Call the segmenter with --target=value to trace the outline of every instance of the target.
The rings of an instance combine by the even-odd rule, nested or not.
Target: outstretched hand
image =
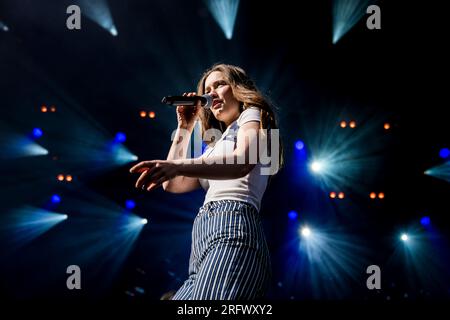
[[[136,183],[136,188],[145,190],[150,191],[160,186],[164,182],[173,178],[179,175],[179,166],[171,161],[165,160],[152,160],[148,161],[143,161],[137,164],[130,169],[130,173],[141,173],[141,174]]]

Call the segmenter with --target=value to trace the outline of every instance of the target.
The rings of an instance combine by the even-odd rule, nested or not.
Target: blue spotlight
[[[11,135],[0,135],[0,148],[1,152],[0,155],[0,159],[11,159],[23,157],[34,156],[40,156],[49,154],[47,150],[36,143],[33,137],[26,137],[13,134]]]
[[[1,30],[6,32],[10,30],[9,29],[7,25],[0,21],[0,28]]]
[[[115,160],[118,164],[123,164],[138,160],[138,157],[130,152],[126,147],[120,144],[118,144],[114,146],[113,147],[111,151]]]
[[[311,162],[310,167],[311,171],[317,174],[320,174],[324,172],[326,168],[326,165],[324,161],[322,160],[316,160]]]
[[[9,240],[13,241],[15,246],[21,246],[33,240],[67,218],[66,214],[57,213],[37,208],[29,207],[25,207],[17,210],[0,218],[0,220],[4,218],[6,221],[1,220],[1,225],[8,231],[11,232],[11,236]]]
[[[432,168],[425,171],[424,173],[427,175],[431,176],[450,182],[450,161],[447,161],[447,162],[443,164]]]
[[[423,226],[429,226],[431,222],[431,221],[430,217],[426,216],[425,216],[423,217],[422,217],[420,221]]]
[[[303,141],[299,140],[297,140],[295,144],[295,148],[300,151],[301,150],[303,150],[304,146],[304,145]]]
[[[120,132],[118,132],[115,137],[114,141],[118,143],[122,143],[126,141],[126,135],[124,133]]]
[[[311,237],[311,235],[312,233],[310,228],[306,226],[305,226],[300,229],[300,233],[303,238],[307,238]]]
[[[144,218],[142,219],[141,219],[140,223],[144,225],[148,223],[148,220]]]
[[[290,220],[294,220],[297,219],[298,215],[299,214],[295,211],[293,210],[289,212],[288,215],[288,216]]]
[[[80,5],[81,11],[84,14],[90,19],[96,23],[109,32],[112,36],[117,36],[118,32],[114,24],[110,10],[108,4],[105,0],[98,0],[94,1],[90,0],[78,0]]]
[[[439,153],[439,156],[444,159],[448,158],[450,155],[450,150],[447,148],[442,148]]]
[[[128,210],[130,210],[134,209],[136,205],[134,201],[132,200],[126,200],[125,205]]]
[[[39,138],[43,135],[43,131],[39,128],[34,128],[32,132],[33,137],[35,138]]]
[[[221,28],[225,35],[228,40],[232,38],[234,26],[239,5],[239,0],[205,0],[206,5],[216,21]]]
[[[112,26],[109,30],[111,34],[111,35],[116,36],[118,35],[118,32],[115,26]]]
[[[61,199],[59,195],[55,194],[53,196],[52,194],[51,201],[52,203],[56,204],[60,203]]]
[[[409,238],[407,234],[406,233],[402,233],[404,234],[401,234],[400,238],[403,242],[407,242]]]
[[[333,9],[333,44],[336,44],[353,26],[357,24],[359,20],[363,17],[366,12],[368,5],[374,0],[334,0]]]

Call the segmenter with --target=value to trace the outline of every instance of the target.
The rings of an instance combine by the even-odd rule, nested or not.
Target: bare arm
[[[193,177],[207,179],[223,180],[239,178],[248,174],[254,167],[259,160],[258,140],[259,122],[255,121],[251,121],[244,124],[239,130],[237,136],[237,146],[232,155],[218,156],[206,158],[186,159],[176,160],[172,162],[178,166],[178,174],[187,177]]]
[[[142,174],[136,182],[136,187],[139,188],[146,186],[147,191],[151,191],[168,180],[171,180],[180,176],[187,177],[194,179],[202,178],[211,179],[233,179],[245,176],[251,171],[259,160],[258,140],[259,128],[259,122],[255,121],[250,121],[242,126],[238,131],[237,146],[233,153],[229,155],[203,158],[170,160],[158,160],[144,161],[131,168],[130,172],[137,172]]]
[[[186,159],[187,153],[189,148],[190,138],[192,134],[193,128],[184,128],[178,127],[176,132],[170,149],[166,160],[175,160]],[[200,187],[200,182],[199,184],[198,178],[185,176],[180,175],[166,181],[162,185],[164,190],[173,193],[183,193],[192,191]]]

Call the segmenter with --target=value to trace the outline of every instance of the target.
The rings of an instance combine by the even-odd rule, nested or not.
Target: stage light
[[[370,194],[370,198],[373,199],[375,199],[377,196],[375,192],[371,192]]]
[[[50,111],[54,113],[55,111],[56,113],[56,107],[52,106],[51,105]]]
[[[10,234],[8,241],[10,246],[18,248],[32,241],[46,232],[67,218],[67,215],[46,210],[38,208],[25,206],[6,213],[1,219],[6,219],[1,221],[2,231],[5,231]]]
[[[288,216],[290,220],[294,220],[297,219],[298,213],[295,211],[293,210],[289,212],[288,215]]]
[[[315,173],[319,173],[323,171],[324,167],[324,165],[322,161],[313,161],[310,166],[311,170]]]
[[[444,159],[448,158],[450,154],[450,150],[447,148],[442,148],[439,153],[439,156]]]
[[[341,121],[340,126],[342,128],[346,128],[347,124],[346,121]]]
[[[66,220],[67,218],[68,220],[68,215],[66,214],[65,213],[62,217],[62,219]]]
[[[148,220],[144,218],[145,219],[141,219],[141,224],[142,224],[144,225],[148,223]]]
[[[110,35],[117,36],[118,34],[118,32],[115,26],[112,26],[109,30],[109,32],[112,34]]]
[[[213,16],[218,25],[220,26],[226,37],[229,41],[232,38],[234,26],[236,18],[239,5],[239,0],[205,0],[206,5]]]
[[[339,199],[343,199],[345,196],[346,195],[342,192],[339,192],[338,197]]]
[[[48,110],[46,106],[44,104],[41,108],[41,112],[46,113]]]
[[[311,230],[307,227],[303,227],[301,230],[301,235],[306,238],[310,237],[311,235]]]
[[[304,146],[304,142],[300,140],[297,140],[295,144],[295,148],[300,151],[301,150],[303,150]]]
[[[356,126],[356,122],[355,121],[351,121],[349,124],[350,128],[355,128]]]
[[[389,123],[385,123],[384,125],[384,129],[387,130],[391,129],[389,128],[391,127]]]
[[[400,238],[402,241],[406,242],[408,239],[408,235],[404,233],[403,233]]]
[[[420,223],[424,226],[429,226],[431,222],[431,221],[430,217],[426,216],[425,216],[421,218]]]
[[[337,194],[336,196],[336,192],[331,192],[329,196],[331,196],[329,197],[333,199],[336,198]]]
[[[147,112],[145,111],[141,111],[140,113],[140,117],[143,118],[145,118],[147,116]]]
[[[118,132],[115,137],[115,142],[120,143],[122,143],[126,141],[126,135],[124,133],[120,132]]]
[[[51,202],[55,204],[60,203],[61,199],[59,195],[55,194],[53,196],[52,194],[51,201]]]
[[[82,13],[84,14],[93,21],[109,32],[113,36],[118,36],[118,30],[114,24],[110,10],[108,4],[106,0],[98,0],[94,1],[90,0],[77,0],[79,1]]]
[[[60,181],[64,181],[65,177],[63,174],[59,174],[57,177],[57,180]]]
[[[32,132],[33,136],[33,137],[38,138],[40,138],[43,134],[42,130],[39,128],[34,128]]]
[[[73,178],[71,175],[67,175],[66,177],[66,181],[69,182],[70,182],[74,179]]]
[[[9,29],[7,25],[0,21],[0,29],[6,32],[10,30]]]
[[[380,199],[384,199],[385,198],[385,194],[382,192],[381,191],[378,195],[379,200]]]
[[[130,210],[134,209],[136,205],[134,201],[132,200],[126,200],[125,205],[128,210]]]
[[[335,44],[365,15],[368,5],[373,1],[369,0],[352,1],[346,0],[334,0],[333,9],[333,35],[332,43]]]
[[[432,168],[425,171],[424,173],[427,175],[444,180],[445,181],[450,182],[450,161],[447,161],[447,162],[441,165]]]
[[[156,115],[155,112],[151,111],[150,113],[149,111],[149,117],[153,119],[153,117],[154,119]]]

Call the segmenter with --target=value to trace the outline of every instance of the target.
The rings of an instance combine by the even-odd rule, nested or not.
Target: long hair
[[[260,129],[267,129],[268,137],[270,144],[270,129],[279,129],[272,106],[268,99],[260,92],[254,83],[242,68],[236,66],[225,64],[216,64],[205,71],[198,83],[197,90],[197,95],[203,95],[205,91],[205,82],[207,77],[213,72],[217,71],[221,72],[227,82],[231,87],[234,96],[240,103],[240,112],[250,107],[256,107],[261,110],[260,121]],[[211,110],[202,108],[200,115],[202,134],[209,129],[218,129],[223,133],[226,128],[225,124],[215,118]],[[280,169],[283,165],[283,147],[280,135],[279,148],[279,161]],[[209,144],[212,141],[204,141]]]

